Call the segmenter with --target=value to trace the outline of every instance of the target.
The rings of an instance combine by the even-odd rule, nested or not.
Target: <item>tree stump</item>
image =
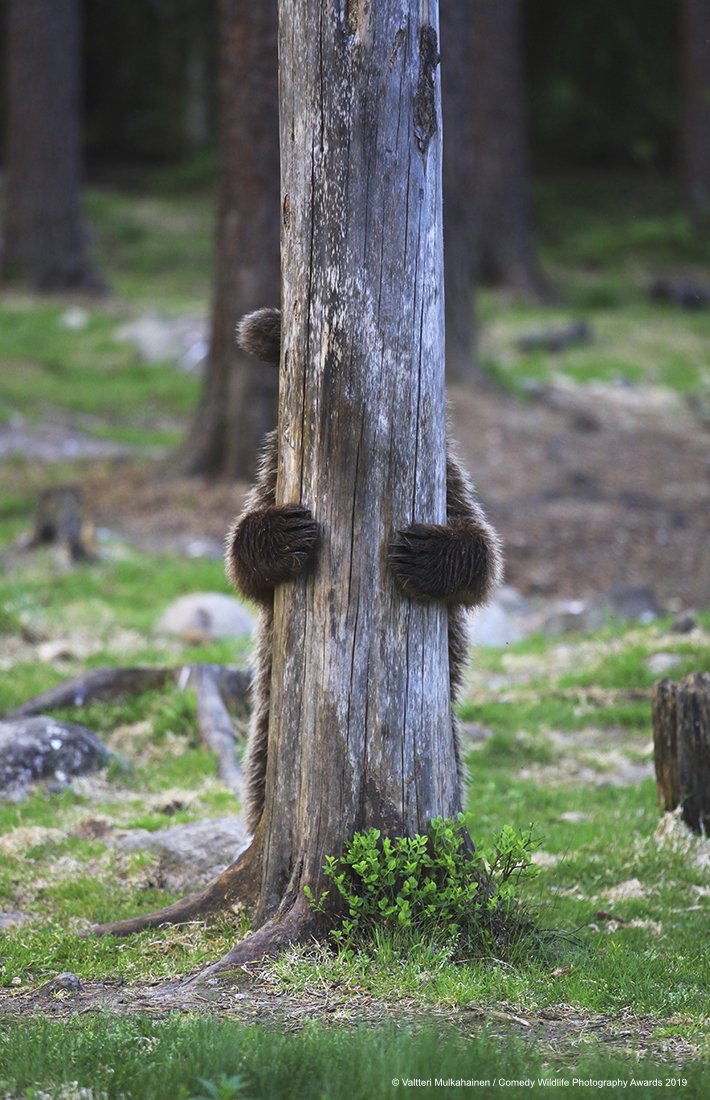
[[[680,683],[663,679],[654,686],[652,699],[653,707],[654,757],[659,800],[667,813],[681,805],[683,821],[695,831],[710,832],[710,674],[694,673]]]

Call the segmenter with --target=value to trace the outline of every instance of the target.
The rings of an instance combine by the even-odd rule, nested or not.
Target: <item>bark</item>
[[[10,0],[8,13],[7,36],[8,63],[7,178],[5,213],[5,234],[2,268],[4,277],[24,279],[37,289],[44,291],[68,289],[99,290],[104,287],[90,263],[80,206],[80,119],[79,96],[80,32],[79,0]]]
[[[538,296],[545,290],[534,254],[525,110],[522,46],[522,0],[471,0],[473,25],[472,67],[473,71],[472,121],[476,178],[474,189],[477,229],[477,259],[479,276],[482,281],[507,287],[524,294]]]
[[[710,832],[710,675],[693,674],[680,683],[663,679],[655,685],[653,695],[654,755],[659,801],[667,813],[680,806],[683,819],[689,827],[697,831]]]
[[[259,445],[276,420],[277,374],[254,361],[237,348],[235,341],[236,322],[244,313],[279,299],[279,194],[276,0],[255,4],[240,0],[219,0],[219,172],[214,297],[211,324],[210,350],[202,395],[184,449],[183,462],[189,472],[208,476],[250,479],[254,476]]]
[[[445,523],[445,474],[441,190],[441,131],[438,62],[438,5],[389,0],[376,5],[309,0],[297,6],[282,0],[280,10],[283,316],[277,503],[300,501],[311,509],[323,532],[317,568],[311,575],[275,589],[274,651],[265,810],[262,820],[263,876],[255,923],[277,919],[260,939],[264,944],[290,910],[303,918],[303,885],[320,893],[325,855],[338,853],[355,831],[374,826],[397,836],[425,830],[433,816],[452,816],[459,808],[449,697],[446,608],[439,603],[415,604],[398,593],[386,564],[387,546],[397,530],[413,522]]]
[[[443,147],[443,209],[445,277],[446,375],[448,383],[465,383],[481,377],[475,367],[474,281],[475,271],[475,209],[471,199],[474,181],[473,135],[471,105],[473,94],[473,68],[471,62],[473,35],[473,20],[470,0],[450,0],[441,9],[442,103],[445,140]]]
[[[706,0],[682,0],[682,73],[683,85],[681,135],[681,160],[682,182],[687,208],[698,223],[710,218],[710,6]]]

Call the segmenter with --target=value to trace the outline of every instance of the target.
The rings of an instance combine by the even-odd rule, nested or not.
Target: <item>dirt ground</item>
[[[146,1014],[159,1017],[171,1012],[201,1013],[237,1020],[247,1025],[261,1023],[294,1032],[315,1019],[325,1026],[379,1025],[389,1021],[408,1026],[452,1027],[464,1036],[477,1034],[483,1028],[503,1043],[510,1033],[541,1048],[545,1058],[559,1065],[573,1060],[588,1047],[604,1047],[608,1053],[628,1053],[640,1059],[649,1056],[680,1063],[699,1057],[698,1045],[680,1035],[658,1036],[658,1020],[625,1011],[612,1017],[586,1011],[562,1003],[526,1013],[514,1006],[502,1005],[496,1008],[472,1005],[459,1009],[422,1004],[412,999],[386,1003],[345,987],[302,998],[277,992],[255,971],[244,968],[225,977],[197,981],[124,984],[117,982],[87,983],[74,991],[54,990],[45,986],[35,990],[0,993],[0,1017],[38,1015],[59,1020],[94,1011]]]
[[[490,517],[502,535],[506,554],[506,581],[531,597],[600,600],[617,588],[647,587],[661,608],[673,611],[710,608],[710,573],[707,548],[710,537],[710,424],[671,392],[641,387],[610,386],[581,389],[559,384],[524,402],[494,389],[456,389],[450,394],[453,434]],[[85,487],[98,522],[153,550],[205,545],[217,554],[230,518],[240,508],[246,485],[204,484],[200,480],[171,478],[168,464],[157,466],[125,458],[94,462]]]

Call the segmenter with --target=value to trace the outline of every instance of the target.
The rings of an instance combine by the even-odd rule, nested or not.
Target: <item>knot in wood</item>
[[[414,102],[414,130],[418,148],[422,155],[426,156],[429,141],[437,129],[437,118],[435,88],[435,72],[440,60],[437,35],[433,26],[427,25],[421,29],[419,48],[419,74]]]

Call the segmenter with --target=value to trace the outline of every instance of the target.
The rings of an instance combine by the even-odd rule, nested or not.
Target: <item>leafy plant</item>
[[[490,852],[473,851],[461,814],[456,820],[434,819],[427,834],[393,838],[383,836],[378,828],[355,834],[340,857],[327,856],[324,872],[337,893],[338,926],[330,932],[337,945],[345,950],[372,940],[383,926],[410,938],[435,940],[447,939],[465,951],[472,947],[501,950],[526,923],[512,891],[514,878],[535,872],[530,861],[532,846],[531,829],[521,834],[508,825],[500,831]],[[305,892],[315,910],[324,912],[331,892],[326,889],[317,900],[307,886]]]
[[[215,1081],[200,1078],[199,1082],[204,1091],[204,1095],[196,1096],[192,1100],[233,1100],[244,1095],[246,1083],[243,1077],[239,1075],[230,1076],[223,1074]]]

